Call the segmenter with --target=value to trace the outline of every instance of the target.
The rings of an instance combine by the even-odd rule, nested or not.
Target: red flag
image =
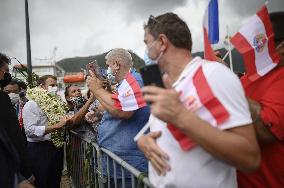
[[[217,61],[217,58],[210,44],[217,43],[219,39],[218,22],[218,1],[216,0],[209,0],[208,3],[208,5],[203,18],[203,25],[204,45],[204,59],[211,61]],[[209,36],[210,33],[210,38]],[[210,39],[211,37],[211,41]]]
[[[236,35],[232,37],[231,42],[239,52],[243,55],[247,75],[250,82],[244,83],[245,87],[247,84],[256,80],[260,77],[265,75],[271,70],[278,64],[280,59],[276,50],[274,40],[274,34],[272,28],[272,26],[266,6],[263,6],[240,30]]]

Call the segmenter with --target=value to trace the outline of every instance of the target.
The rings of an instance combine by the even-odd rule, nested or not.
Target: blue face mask
[[[144,61],[146,66],[149,65],[153,64],[157,64],[159,59],[160,59],[160,58],[162,54],[162,53],[155,59],[150,58],[149,55],[149,50],[153,47],[156,42],[155,40],[148,49],[147,47],[146,47],[144,55]]]
[[[146,48],[144,55],[144,61],[146,66],[149,65],[153,64],[157,64],[158,63],[157,60],[154,60],[149,57],[149,50]]]

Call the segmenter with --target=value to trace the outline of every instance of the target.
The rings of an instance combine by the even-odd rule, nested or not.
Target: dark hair
[[[165,34],[171,43],[175,46],[179,48],[183,48],[188,50],[191,51],[192,47],[192,43],[191,34],[189,29],[186,23],[175,14],[173,13],[166,13],[156,17],[152,16],[150,16],[148,22],[144,25],[144,29],[148,29],[150,34],[155,38],[153,39],[157,39],[160,34]]]
[[[71,86],[74,86],[71,84],[67,86],[66,85],[64,93],[65,97],[66,98],[69,94],[69,90]]]
[[[282,12],[274,12],[269,14],[272,24],[273,29],[275,36],[274,35],[274,40],[276,44],[277,47],[284,39],[284,11],[280,11]]]
[[[57,78],[55,76],[51,75],[45,75],[41,77],[40,77],[37,82],[38,87],[39,86],[42,85],[44,85],[46,81],[48,78],[53,78],[51,79],[57,80]]]
[[[10,59],[8,56],[2,53],[0,53],[0,67],[2,67],[6,64],[8,64],[9,65],[11,60]]]
[[[20,88],[21,89],[19,84],[18,81],[13,79],[14,80],[12,80],[6,85],[17,85],[20,92]]]
[[[22,82],[21,80],[17,82],[20,88],[26,90],[27,89],[27,85],[23,80]]]

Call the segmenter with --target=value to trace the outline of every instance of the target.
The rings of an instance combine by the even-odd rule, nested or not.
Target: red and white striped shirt
[[[184,104],[189,107],[193,105],[198,108],[195,113],[201,118],[220,130],[228,129],[249,124],[251,123],[251,119],[249,110],[242,86],[237,76],[222,64],[210,62],[197,57],[188,64],[178,79],[173,85],[176,90],[182,93],[180,97]],[[162,135],[156,140],[159,147],[168,154],[170,159],[168,162],[171,167],[171,171],[167,172],[166,176],[158,176],[150,163],[149,172],[150,181],[157,187],[190,187],[191,184],[194,187],[222,187],[220,188],[236,187],[236,175],[235,168],[224,163],[215,158],[198,145],[191,141],[188,137],[184,138],[177,137],[172,129],[175,126],[167,126],[167,123],[162,121],[151,114],[149,121],[151,131],[161,131]]]

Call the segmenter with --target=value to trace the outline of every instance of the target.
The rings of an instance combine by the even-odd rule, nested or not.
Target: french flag
[[[245,88],[249,83],[250,83],[265,75],[276,66],[279,62],[280,58],[276,50],[274,40],[274,34],[272,29],[272,25],[269,16],[268,11],[266,6],[263,6],[255,15],[251,17],[247,23],[231,38],[231,42],[235,47],[244,57],[244,62],[246,70],[246,77],[248,78],[243,84]]]
[[[199,117],[205,120],[215,127],[219,125],[228,119],[230,115],[228,111],[214,94],[209,84],[206,79],[201,65],[194,74],[193,78],[188,78],[183,81],[176,89],[180,92],[180,98],[183,103],[189,108],[193,105],[199,106],[197,113]],[[197,144],[192,140],[173,124],[168,124],[168,129],[179,144],[182,150],[187,151],[193,148]],[[196,101],[189,100],[193,97]]]
[[[112,95],[112,99],[115,101],[114,108],[124,111],[131,111],[136,110],[145,106],[146,106],[146,103],[143,97],[140,87],[138,83],[131,73],[129,72],[126,76],[126,77],[119,86],[117,92]]]
[[[203,19],[203,23],[204,43],[204,59],[206,59],[212,61],[216,61],[217,59],[211,46],[211,44],[215,44],[218,43],[219,39],[219,24],[218,5],[218,0],[209,0],[208,6],[205,12]]]

